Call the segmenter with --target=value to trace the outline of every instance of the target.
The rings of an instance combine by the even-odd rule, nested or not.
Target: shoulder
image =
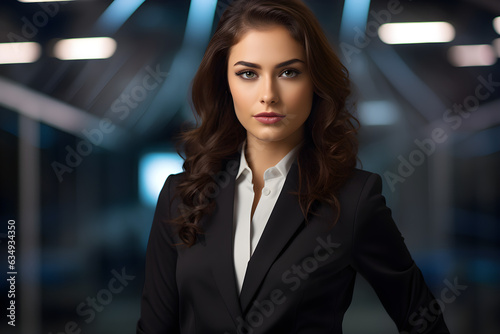
[[[161,211],[170,210],[170,208],[174,206],[172,202],[175,202],[176,194],[176,189],[179,184],[182,180],[185,174],[184,172],[176,174],[170,174],[165,181],[163,185],[159,194],[156,209],[156,211]]]
[[[172,199],[175,195],[175,190],[180,183],[184,178],[186,174],[185,172],[181,172],[181,173],[174,174],[170,174],[165,181],[161,191],[160,196],[167,196]]]
[[[350,221],[355,221],[361,217],[368,216],[372,213],[380,208],[385,208],[386,201],[382,193],[382,178],[378,174],[364,170],[359,169],[355,169],[349,178],[339,190],[337,194],[339,200],[341,217]]]
[[[178,185],[180,181],[184,178],[186,174],[185,172],[181,172],[181,173],[174,174],[170,174],[167,178],[165,182],[165,184],[174,185],[174,186]]]
[[[381,192],[382,188],[382,179],[380,175],[372,172],[360,169],[355,168],[352,174],[346,181],[340,189],[339,194],[340,196],[344,195],[361,195],[364,191],[372,189],[376,191]]]

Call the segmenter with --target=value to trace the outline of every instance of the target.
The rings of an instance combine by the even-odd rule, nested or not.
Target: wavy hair
[[[177,194],[182,200],[179,215],[173,221],[178,227],[178,233],[182,243],[192,246],[203,229],[200,223],[202,218],[213,211],[215,204],[214,176],[223,169],[231,158],[236,160],[239,148],[246,137],[246,132],[236,117],[227,79],[227,66],[230,49],[251,29],[262,29],[274,25],[282,25],[290,32],[291,36],[303,46],[306,54],[306,61],[314,87],[312,110],[305,124],[304,142],[298,154],[299,188],[295,194],[306,219],[309,213],[313,213],[313,204],[318,201],[329,203],[336,212],[336,223],[340,213],[338,190],[347,180],[356,166],[358,146],[356,135],[359,123],[349,111],[347,105],[351,90],[348,72],[332,49],[315,16],[306,5],[299,0],[235,0],[224,12],[210,41],[192,84],[192,106],[199,123],[196,128],[184,132],[179,136],[180,151],[184,151],[184,175],[177,188]]]

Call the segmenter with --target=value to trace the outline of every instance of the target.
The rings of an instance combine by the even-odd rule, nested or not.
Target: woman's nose
[[[274,78],[265,78],[267,79],[263,79],[262,87],[262,91],[260,100],[261,104],[265,104],[269,105],[278,103],[279,101],[279,96],[277,88],[277,85]]]

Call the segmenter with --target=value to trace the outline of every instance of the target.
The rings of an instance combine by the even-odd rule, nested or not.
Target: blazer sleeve
[[[356,210],[352,244],[353,266],[373,287],[384,307],[395,323],[401,334],[416,333],[427,333],[438,334],[449,333],[438,304],[425,282],[421,272],[411,257],[403,238],[392,218],[391,211],[386,205],[385,198],[381,195],[382,185],[381,176],[372,173],[366,180]]]
[[[169,176],[166,181],[160,193],[153,220],[146,253],[145,278],[141,303],[141,313],[136,330],[137,334],[174,334],[180,332],[179,328],[178,293],[176,281],[176,271],[177,253],[171,234],[171,228],[168,223],[171,217],[170,206],[170,202],[172,187],[172,176]]]

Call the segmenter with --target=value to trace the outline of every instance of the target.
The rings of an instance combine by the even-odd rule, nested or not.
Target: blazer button
[[[271,190],[270,189],[265,187],[262,191],[263,195],[268,196],[271,192]]]

